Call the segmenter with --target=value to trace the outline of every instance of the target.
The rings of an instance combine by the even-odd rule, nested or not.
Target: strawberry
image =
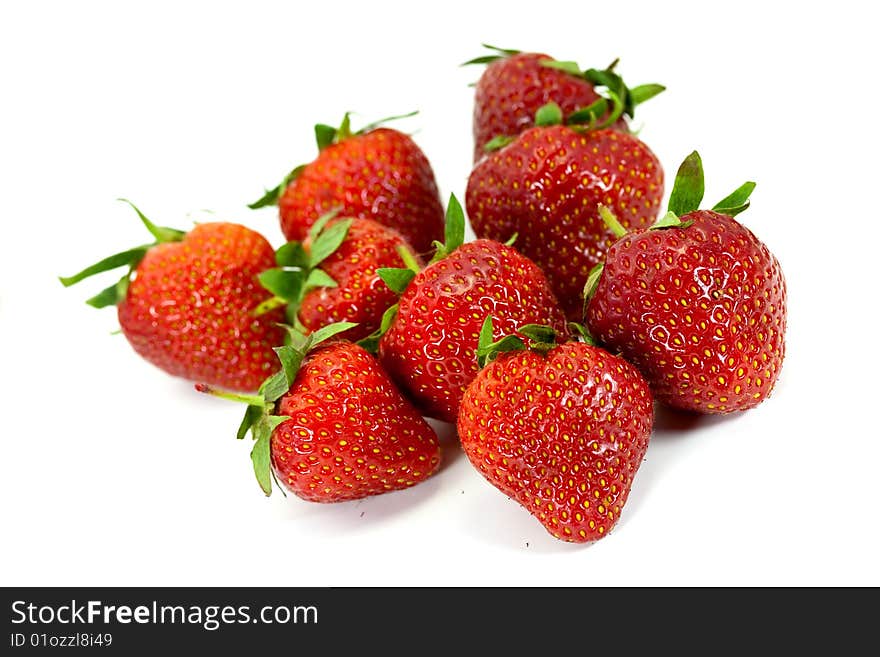
[[[702,413],[725,413],[753,408],[768,397],[781,370],[785,349],[786,285],[778,260],[750,230],[732,218],[747,207],[754,183],[747,183],[709,210],[698,210],[704,191],[702,164],[696,151],[686,159],[678,173],[669,204],[670,211],[655,227],[626,234],[609,249],[604,265],[597,268],[589,284],[587,318],[591,332],[609,348],[618,351],[643,372],[659,402],[675,408]],[[615,218],[606,213],[610,224]]]
[[[539,326],[520,327],[520,334],[529,338],[531,346],[528,350],[522,340],[512,335],[491,344],[492,322],[488,317],[480,334],[480,363],[489,362],[468,386],[461,403],[457,426],[463,449],[473,465],[493,485],[532,513],[554,537],[570,542],[587,542],[603,538],[617,523],[647,448],[653,421],[653,406],[650,388],[636,369],[624,360],[585,342],[555,343],[554,330]]]
[[[386,310],[397,302],[397,296],[378,276],[377,269],[406,266],[421,267],[421,260],[398,232],[370,219],[335,218],[336,212],[330,212],[311,226],[307,239],[303,243],[289,242],[276,252],[277,267],[260,274],[260,282],[275,295],[260,306],[261,312],[287,303],[289,316],[305,332],[314,331],[329,323],[346,321],[356,324],[341,336],[353,342],[365,338],[379,328],[381,319]]]
[[[433,430],[394,386],[375,358],[360,346],[341,339],[327,340],[352,327],[349,322],[329,325],[307,336],[291,329],[291,343],[275,349],[283,368],[263,383],[258,395],[236,395],[218,391],[204,384],[196,385],[197,390],[249,404],[237,436],[241,440],[250,429],[255,442],[251,454],[255,474],[264,494],[272,493],[272,476],[286,489],[304,500],[324,503],[345,501],[411,487],[429,477],[439,466],[441,455],[438,439]]]
[[[419,252],[428,251],[433,240],[440,239],[443,233],[443,210],[432,168],[424,153],[408,135],[393,129],[379,127],[374,123],[356,132],[351,131],[349,117],[347,113],[339,129],[321,124],[314,126],[320,154],[311,162],[297,167],[275,188],[267,191],[261,199],[249,205],[252,209],[278,204],[282,231],[288,240],[304,241],[311,226],[319,217],[336,208],[345,216],[371,219],[397,230]]]
[[[191,380],[201,380],[229,390],[252,391],[276,368],[273,347],[283,342],[284,332],[276,323],[283,321],[283,311],[277,310],[258,317],[254,312],[264,295],[257,275],[274,264],[273,248],[259,233],[237,224],[222,222],[200,224],[187,233],[153,224],[133,205],[131,205],[156,241],[109,257],[73,276],[59,278],[67,287],[95,274],[123,267],[129,268],[122,279],[86,302],[97,308],[116,305],[121,331],[138,354],[169,374]]]
[[[548,323],[563,334],[567,330],[563,313],[542,271],[531,261],[506,244],[483,239],[464,244],[464,214],[456,198],[451,195],[447,217],[446,244],[441,246],[428,266],[417,274],[409,270],[380,270],[380,274],[389,285],[402,294],[395,317],[386,321],[390,326],[379,341],[379,359],[395,381],[410,397],[424,415],[449,422],[455,422],[464,390],[478,371],[476,351],[482,319],[490,312],[496,317],[498,332],[513,333],[523,324]],[[390,275],[396,272],[402,276],[399,280]]]
[[[538,264],[544,271],[570,320],[582,320],[582,291],[589,273],[615,238],[598,214],[599,203],[612,208],[626,227],[648,227],[657,216],[664,189],[664,177],[661,165],[649,147],[633,135],[606,129],[583,131],[582,127],[558,125],[562,115],[558,107],[549,104],[539,112],[538,126],[525,131],[510,143],[480,161],[469,176],[465,204],[477,237],[506,241],[516,235],[515,247]]]
[[[575,115],[575,121],[579,120],[578,111],[586,111],[600,121],[603,127],[608,126],[623,132],[630,131],[624,116],[633,117],[636,106],[663,91],[665,87],[655,84],[641,85],[630,90],[614,70],[617,60],[604,70],[590,69],[583,72],[575,62],[556,60],[544,54],[497,48],[483,44],[495,53],[471,60],[465,64],[489,64],[476,85],[473,120],[474,162],[484,157],[486,145],[498,136],[514,136],[534,125],[534,116],[538,109],[549,102],[559,104],[565,118]]]

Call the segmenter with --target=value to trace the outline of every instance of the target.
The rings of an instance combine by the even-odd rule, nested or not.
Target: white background
[[[2,402],[0,583],[19,585],[880,585],[878,512],[877,337],[878,160],[876,66],[880,58],[865,3],[618,3],[606,11],[597,3],[498,3],[239,3],[4,3],[0,15],[0,222],[0,398]],[[788,355],[774,395],[757,409],[736,416],[688,421],[660,412],[650,447],[618,526],[606,539],[587,547],[556,542],[532,517],[482,480],[447,435],[446,464],[437,476],[411,490],[331,507],[261,493],[252,477],[247,445],[233,439],[241,408],[199,394],[140,360],[118,334],[114,311],[92,311],[82,301],[109,282],[98,279],[64,291],[55,278],[144,240],[147,234],[118,196],[133,199],[155,222],[183,228],[210,217],[244,223],[282,243],[274,209],[252,212],[243,207],[296,164],[313,158],[312,124],[337,122],[345,110],[357,110],[356,124],[418,108],[422,113],[399,126],[412,132],[432,162],[443,194],[464,195],[471,154],[472,83],[480,72],[457,64],[480,53],[481,40],[601,67],[621,56],[620,70],[631,83],[664,82],[669,90],[638,110],[637,123],[671,177],[683,156],[698,147],[707,171],[707,202],[714,202],[748,178],[759,182],[744,220],[779,257],[789,284]]]

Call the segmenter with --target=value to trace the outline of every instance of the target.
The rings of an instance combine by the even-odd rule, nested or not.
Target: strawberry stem
[[[598,214],[615,237],[620,238],[626,234],[626,230],[610,209],[600,203],[598,206]]]
[[[421,270],[420,266],[412,252],[405,245],[401,244],[395,249],[408,270],[411,270],[414,274],[418,274]]]
[[[247,404],[251,406],[266,407],[266,401],[262,395],[251,395],[228,392],[203,383],[196,383],[194,387],[198,392],[211,395],[231,401]]]

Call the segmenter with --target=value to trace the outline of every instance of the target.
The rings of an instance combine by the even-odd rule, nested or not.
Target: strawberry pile
[[[312,502],[340,502],[412,487],[438,471],[442,444],[426,418],[454,424],[466,458],[488,482],[523,506],[557,539],[579,543],[600,540],[616,526],[649,446],[656,404],[687,413],[722,414],[749,410],[768,398],[778,378],[785,354],[786,286],[780,264],[758,237],[738,220],[755,186],[749,181],[710,208],[703,206],[703,164],[697,151],[690,154],[677,170],[664,213],[664,169],[652,149],[629,129],[636,107],[665,89],[654,83],[628,88],[613,65],[590,70],[540,54],[488,47],[491,53],[466,63],[487,66],[476,85],[473,121],[474,160],[462,206],[452,194],[444,210],[430,161],[409,135],[378,122],[354,131],[347,113],[339,127],[315,125],[318,154],[248,207],[277,206],[279,232],[288,240],[275,249],[259,232],[235,223],[205,222],[187,232],[157,225],[131,205],[154,241],[117,253],[60,281],[66,286],[117,269],[122,276],[87,302],[97,308],[116,305],[121,332],[138,355],[169,374],[194,382],[197,390],[244,404],[238,439],[251,435],[253,473],[266,496],[276,487]],[[468,221],[477,239],[465,243]]]

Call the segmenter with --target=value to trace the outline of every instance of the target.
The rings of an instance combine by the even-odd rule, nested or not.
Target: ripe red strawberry
[[[697,210],[703,195],[702,165],[696,151],[681,166],[670,201],[670,213],[654,228],[626,234],[609,249],[604,266],[593,277],[590,286],[593,290],[587,313],[589,327],[597,339],[639,367],[651,385],[658,402],[680,409],[704,413],[724,413],[752,408],[768,397],[780,372],[785,350],[786,285],[779,263],[762,242],[732,217],[746,208],[754,183],[747,183],[710,210]]]
[[[262,273],[259,281],[276,296],[261,306],[261,310],[288,303],[288,315],[306,332],[314,331],[327,324],[345,321],[357,324],[340,336],[352,341],[361,340],[379,329],[383,314],[397,302],[398,295],[383,282],[377,273],[379,268],[421,267],[421,260],[398,232],[369,219],[334,218],[336,213],[329,213],[313,225],[304,243],[291,242],[281,247],[275,255],[279,266]]]
[[[534,124],[534,117],[539,108],[550,102],[555,102],[567,118],[581,110],[592,108],[592,114],[602,123],[624,132],[630,131],[624,116],[632,117],[636,106],[663,91],[664,87],[655,84],[643,85],[629,89],[614,71],[616,61],[605,70],[589,69],[583,72],[575,62],[558,61],[545,54],[495,48],[485,45],[496,53],[477,58],[465,64],[489,64],[476,85],[473,121],[473,131],[475,147],[474,162],[478,161],[485,154],[484,147],[497,137],[517,135]],[[596,91],[598,86],[608,99]]]
[[[283,342],[285,332],[276,325],[285,319],[280,309],[257,317],[254,311],[265,294],[258,281],[258,273],[274,265],[273,248],[260,234],[241,225],[222,222],[199,224],[188,233],[155,225],[132,205],[157,242],[111,256],[73,276],[59,279],[67,287],[93,275],[121,267],[129,268],[119,281],[88,301],[94,307],[117,306],[121,330],[135,351],[148,361],[170,374],[192,380],[201,380],[229,390],[252,391],[277,367],[272,349]]]
[[[443,210],[432,168],[424,153],[409,136],[399,131],[372,124],[355,133],[351,132],[347,113],[339,130],[325,125],[314,126],[320,153],[312,162],[295,168],[278,187],[269,191],[249,208],[256,208],[278,203],[282,230],[288,240],[300,241],[305,239],[311,226],[321,216],[337,208],[343,216],[371,219],[397,230],[419,252],[429,251],[432,241],[441,239],[443,232]]]
[[[326,326],[307,336],[291,331],[292,344],[275,349],[284,368],[264,382],[259,395],[248,396],[219,393],[206,385],[197,385],[196,389],[250,404],[237,434],[241,440],[250,428],[255,442],[251,455],[255,473],[262,489],[268,496],[272,489],[270,472],[282,486],[300,498],[315,502],[339,502],[411,487],[434,473],[440,462],[441,454],[437,436],[421,416],[394,386],[375,358],[358,345],[342,340],[321,343],[339,332],[351,328],[347,322]]]
[[[490,483],[530,511],[555,538],[582,543],[602,538],[614,527],[628,498],[632,483],[647,449],[653,421],[653,405],[649,387],[637,370],[625,360],[581,341],[555,345],[553,331],[543,327],[521,327],[519,332],[532,339],[532,348],[525,351],[522,340],[506,338],[490,346],[491,319],[481,335],[481,359],[497,358],[479,372],[464,394],[457,423],[458,435],[470,461]]]
[[[466,197],[467,211],[477,237],[506,241],[516,235],[514,247],[533,260],[544,270],[569,319],[576,321],[582,319],[582,291],[590,270],[600,261],[615,238],[598,214],[599,203],[612,208],[624,226],[632,228],[647,227],[656,219],[664,190],[664,177],[661,165],[649,147],[633,135],[606,129],[583,132],[579,127],[556,125],[561,116],[556,108],[549,107],[541,121],[548,124],[528,129],[508,145],[492,153],[476,165],[469,178]]]
[[[424,415],[455,423],[462,394],[478,370],[476,352],[481,323],[489,312],[495,317],[498,332],[513,333],[523,324],[547,323],[563,334],[567,330],[563,313],[541,270],[531,261],[509,246],[490,240],[479,240],[463,245],[464,215],[458,202],[453,195],[449,203],[446,243],[427,267],[414,276],[406,269],[402,286],[390,280],[386,272],[380,272],[386,282],[402,292],[396,316],[379,342],[380,360],[393,379],[409,396]]]

